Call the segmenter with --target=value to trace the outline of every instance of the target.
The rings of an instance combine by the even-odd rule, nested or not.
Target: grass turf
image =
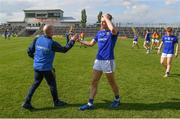
[[[26,53],[27,46],[32,42],[32,37],[24,38],[13,38],[10,40],[4,40],[1,36],[0,41],[0,117],[72,117],[83,118],[104,117],[137,117],[135,118],[144,117],[163,117],[167,118],[172,117],[180,117],[180,59],[174,59],[171,77],[164,79],[163,77],[164,73],[164,69],[159,63],[160,56],[154,51],[150,54],[147,55],[142,47],[142,40],[140,40],[141,48],[139,49],[131,49],[132,41],[130,40],[118,40],[115,48],[116,78],[118,84],[120,88],[121,98],[121,104],[120,108],[113,110],[108,107],[113,99],[113,94],[105,76],[102,77],[99,86],[97,95],[95,99],[95,110],[89,111],[79,111],[78,109],[80,105],[87,103],[89,94],[89,89],[91,78],[93,64],[97,50],[97,46],[90,48],[80,48],[78,43],[66,54],[57,53],[55,58],[54,65],[56,69],[58,92],[61,99],[69,103],[69,105],[55,110],[52,105],[52,98],[49,89],[44,79],[43,81],[33,97],[32,103],[36,110],[30,111],[22,109],[21,105],[27,93],[29,88],[33,81],[33,60],[28,57]],[[66,41],[62,39],[57,41],[64,45]]]

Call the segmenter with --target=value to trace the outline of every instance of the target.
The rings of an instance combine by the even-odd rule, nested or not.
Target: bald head
[[[53,36],[54,28],[52,25],[45,25],[43,28],[43,30],[44,34],[50,37],[52,37]]]

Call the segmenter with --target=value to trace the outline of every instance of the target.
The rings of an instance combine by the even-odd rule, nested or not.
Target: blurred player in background
[[[150,48],[151,44],[150,46],[151,38],[151,32],[150,34],[149,30],[146,30],[145,40],[143,46],[146,50],[146,53],[149,54],[150,52]]]
[[[138,39],[138,35],[136,33],[134,36],[132,48],[135,48],[133,47],[137,46],[139,50]]]
[[[7,39],[8,32],[7,28],[4,32],[4,38]]]
[[[161,42],[159,47],[158,49],[158,53],[159,55],[162,45],[164,45],[161,57],[160,62],[165,68],[166,72],[165,70],[165,74],[164,77],[168,77],[170,74],[171,66],[173,58],[174,52],[174,48],[176,44],[175,57],[179,56],[178,55],[178,52],[179,48],[177,47],[179,47],[178,43],[178,39],[177,37],[173,35],[172,28],[170,27],[169,26],[166,30],[166,36],[165,34],[162,38],[162,42]]]
[[[152,40],[151,49],[156,48],[158,48],[159,44],[159,39],[160,35],[156,32],[155,31],[152,35]]]
[[[66,44],[70,43],[69,42],[69,39],[75,34],[73,26],[71,26],[69,32],[65,34],[66,40]]]
[[[4,35],[5,39],[6,39],[10,40],[11,34],[11,33],[9,29],[6,29],[4,33]]]
[[[81,32],[79,36],[81,41],[82,41],[86,40],[84,39],[85,37],[84,32]],[[86,49],[86,46],[81,43],[80,45],[80,49],[83,45]]]

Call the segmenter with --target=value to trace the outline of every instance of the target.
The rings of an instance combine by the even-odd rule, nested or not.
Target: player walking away
[[[72,48],[74,44],[78,37],[78,35],[74,35],[69,42],[65,47],[62,46],[57,42],[52,39],[53,35],[53,31],[54,27],[50,25],[45,25],[43,29],[44,35],[37,37],[29,47],[28,50],[28,55],[33,58],[34,58],[34,81],[29,91],[24,103],[23,103],[22,107],[26,109],[33,109],[32,105],[31,104],[31,100],[34,93],[42,81],[45,76],[45,78],[48,85],[49,85],[52,97],[53,97],[54,107],[59,107],[65,105],[66,103],[60,100],[59,101],[58,95],[55,77],[53,70],[53,61],[55,56],[55,52],[60,52],[65,53],[70,49]]]
[[[66,44],[70,43],[69,42],[69,40],[75,33],[74,34],[74,29],[71,25],[69,32],[65,34],[66,40]]]
[[[135,33],[134,38],[132,47],[133,49],[136,45],[137,46],[139,50],[138,39],[138,35],[136,34]]]
[[[150,46],[151,38],[150,37],[151,33],[147,30],[146,31],[145,40],[143,46],[147,51],[146,53],[149,54],[150,52]]]
[[[8,34],[9,30],[7,28],[4,32],[4,36],[5,40],[9,37],[8,36],[9,32]]]
[[[91,85],[89,100],[87,104],[81,106],[80,109],[81,110],[93,109],[94,106],[93,105],[94,99],[96,95],[99,81],[104,72],[112,89],[115,97],[111,105],[112,108],[116,108],[119,107],[120,103],[119,89],[117,84],[115,80],[114,73],[115,69],[114,56],[114,49],[118,36],[118,32],[111,20],[112,20],[112,16],[110,14],[106,14],[102,16],[101,21],[101,30],[97,32],[96,36],[95,37],[92,41],[80,41],[80,43],[81,43],[88,46],[94,46],[97,42],[98,44],[98,51],[95,62],[94,63],[93,69],[93,73]]]
[[[152,39],[151,50],[154,48],[158,48],[159,44],[159,37],[160,37],[158,33],[156,32],[155,31],[152,35]]]
[[[162,42],[161,42],[159,47],[158,49],[158,53],[159,55],[162,45],[164,45],[163,48],[162,54],[161,56],[160,63],[164,66],[166,71],[165,70],[165,74],[164,77],[168,77],[170,74],[171,66],[173,58],[174,52],[174,47],[176,44],[176,48],[175,57],[179,56],[178,55],[178,38],[172,34],[172,28],[170,27],[169,26],[166,30],[166,36],[165,34],[162,38]]]
[[[84,38],[84,32],[81,32],[79,36],[80,36],[80,40],[82,41],[86,40]],[[83,45],[86,49],[86,46],[81,43],[80,45],[80,49]]]

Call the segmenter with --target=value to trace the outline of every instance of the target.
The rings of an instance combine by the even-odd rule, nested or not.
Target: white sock
[[[87,105],[92,106],[93,104],[92,105],[89,101]]]
[[[120,98],[116,99],[114,100],[116,101],[120,101]]]

